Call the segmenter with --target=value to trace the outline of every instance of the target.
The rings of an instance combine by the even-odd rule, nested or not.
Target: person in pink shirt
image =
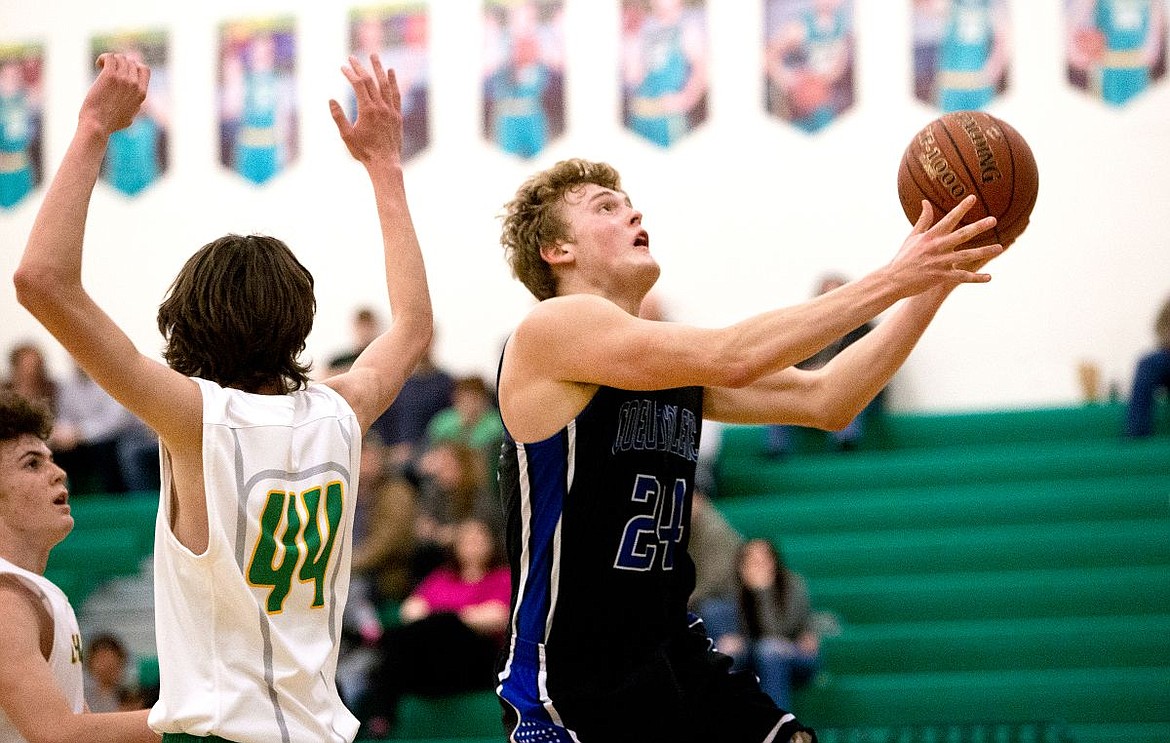
[[[382,635],[380,666],[373,672],[369,689],[358,716],[365,719],[364,738],[386,738],[396,722],[398,702],[403,695],[443,696],[494,687],[494,667],[506,630],[511,589],[509,568],[504,563],[499,539],[486,521],[470,517],[457,525],[450,558],[427,575],[403,603],[399,611],[403,623]]]

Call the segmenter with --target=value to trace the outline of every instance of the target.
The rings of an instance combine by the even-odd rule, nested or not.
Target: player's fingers
[[[362,73],[365,71],[355,57],[349,56],[349,66],[343,66],[341,70],[352,87],[360,110],[362,102],[369,96],[369,90],[363,80]]]
[[[105,58],[101,65],[102,71],[110,76],[115,77],[119,74],[122,66],[122,59],[121,55],[114,53],[106,53],[101,56]]]
[[[947,238],[955,245],[960,245],[975,238],[991,229],[996,225],[997,221],[995,217],[989,216],[954,230]]]
[[[401,110],[402,106],[402,96],[398,89],[398,73],[391,69],[386,71],[386,86],[383,90],[383,96],[388,95],[386,102],[396,111]]]
[[[357,76],[358,81],[357,86],[361,87],[361,92],[370,99],[377,98],[377,83],[356,56],[351,55],[349,59],[351,67]]]
[[[980,273],[956,268],[955,272],[957,279],[961,283],[986,283],[991,281],[991,275],[986,273]]]
[[[966,197],[961,201],[937,222],[933,228],[938,231],[950,232],[959,224],[964,216],[973,208],[977,201],[975,195],[971,194]]]
[[[919,234],[923,233],[929,229],[933,222],[933,208],[929,201],[924,199],[922,202],[922,209],[918,219],[914,225],[912,232],[915,234]]]
[[[981,266],[1004,252],[1005,248],[998,243],[996,244],[964,249],[958,252],[963,256],[963,265],[971,266],[969,265]]]
[[[144,99],[149,87],[149,83],[151,75],[151,68],[143,63],[136,64],[137,81],[139,92]]]
[[[347,66],[342,66],[340,69],[347,80],[356,90],[358,86],[359,79],[354,70]]]
[[[339,132],[343,138],[348,137],[352,127],[341,106],[336,100],[330,99],[328,103],[331,115],[337,127]]]
[[[381,98],[386,102],[390,102],[386,70],[382,63],[378,54],[372,53],[369,58],[374,79],[377,85],[378,92]]]

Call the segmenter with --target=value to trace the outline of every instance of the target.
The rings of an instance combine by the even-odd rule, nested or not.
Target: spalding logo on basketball
[[[915,136],[904,152],[899,168],[897,181],[899,198],[906,216],[913,224],[919,218],[923,198],[931,202],[936,221],[969,194],[977,195],[978,203],[964,216],[963,225],[990,215],[997,217],[997,227],[989,236],[1006,247],[1016,240],[1027,226],[1038,195],[1038,169],[1030,147],[1018,131],[1004,121],[982,111],[960,111],[946,114],[932,121]],[[980,238],[981,245],[991,241]]]

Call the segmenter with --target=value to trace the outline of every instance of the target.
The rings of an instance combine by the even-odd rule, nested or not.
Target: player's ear
[[[558,242],[542,246],[540,252],[543,259],[548,263],[552,265],[564,264],[572,261],[574,256],[573,243]]]

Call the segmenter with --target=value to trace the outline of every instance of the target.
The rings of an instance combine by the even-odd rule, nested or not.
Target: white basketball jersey
[[[15,575],[32,590],[52,617],[53,625],[53,643],[48,663],[58,685],[73,712],[78,713],[83,712],[85,707],[81,641],[78,625],[73,609],[64,593],[50,581],[42,576],[19,567],[0,557],[0,574]],[[25,743],[25,739],[17,731],[4,712],[0,709],[0,743]]]
[[[161,694],[148,719],[155,731],[219,736],[238,743],[316,743],[353,741],[359,725],[337,694],[335,675],[342,614],[349,589],[352,529],[362,433],[352,410],[339,394],[319,383],[289,395],[250,394],[197,379],[203,396],[203,464],[210,539],[206,552],[196,556],[179,542],[170,529],[170,497],[173,476],[168,457],[163,455],[161,501],[156,527],[154,585]]]

